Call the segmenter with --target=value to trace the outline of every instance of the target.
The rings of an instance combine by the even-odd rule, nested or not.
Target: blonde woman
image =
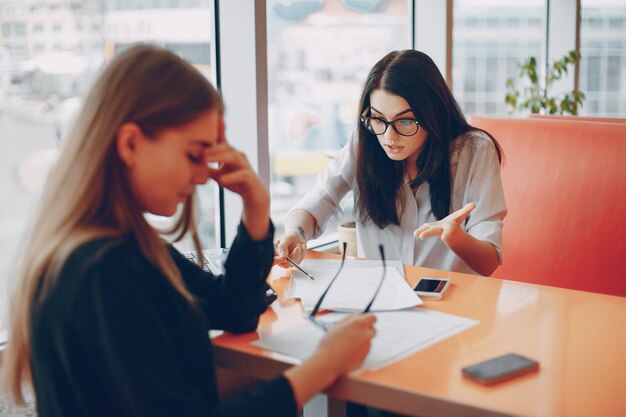
[[[224,136],[221,99],[211,85],[191,66],[168,51],[141,45],[121,54],[106,67],[85,99],[84,106],[50,176],[26,249],[19,287],[13,299],[9,348],[3,360],[4,383],[18,403],[23,402],[22,384],[33,384],[39,416],[172,416],[248,415],[294,416],[305,401],[360,364],[369,350],[375,318],[368,315],[352,316],[332,329],[309,360],[251,392],[223,404],[219,404],[208,328],[245,332],[254,330],[264,309],[264,282],[273,261],[273,228],[269,219],[269,194],[242,154],[228,144]],[[241,196],[244,208],[241,224],[225,265],[226,275],[215,277],[197,267],[164,242],[143,217],[146,212],[164,216],[174,215],[179,205],[183,207],[177,230],[179,236],[191,233],[197,241],[192,210],[194,187],[210,179]]]

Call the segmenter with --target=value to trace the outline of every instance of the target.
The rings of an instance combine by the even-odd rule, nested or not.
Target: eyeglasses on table
[[[311,312],[305,317],[310,321],[325,332],[327,332],[331,324],[318,320],[315,316],[318,312],[325,298],[333,284],[336,281],[342,270],[345,262],[346,246],[347,246],[346,242],[343,242],[343,246],[341,264],[325,290],[320,297]],[[385,278],[386,265],[383,245],[379,245],[379,249],[383,270],[381,278],[374,294],[367,306],[361,311],[361,315],[369,312],[381,288]]]

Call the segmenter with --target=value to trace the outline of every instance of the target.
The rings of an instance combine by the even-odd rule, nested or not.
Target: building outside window
[[[277,235],[282,233],[283,218],[289,208],[312,187],[317,176],[348,140],[355,126],[361,89],[370,68],[387,53],[396,49],[411,48],[409,2],[405,0],[380,1],[320,0],[303,0],[299,1],[269,0],[267,4],[269,139],[271,174],[272,219],[277,227]],[[351,216],[351,199],[346,197],[346,216]],[[337,231],[334,227],[328,227],[327,232]]]
[[[452,74],[454,94],[465,114],[506,115],[506,106],[504,100],[506,92],[506,79],[517,74],[518,64],[531,55],[538,58],[539,68],[543,66],[545,52],[545,0],[455,0],[453,11],[453,61]]]
[[[582,56],[580,66],[580,89],[585,92],[586,98],[580,114],[591,116],[622,117],[626,116],[626,0],[581,0],[581,52]]]

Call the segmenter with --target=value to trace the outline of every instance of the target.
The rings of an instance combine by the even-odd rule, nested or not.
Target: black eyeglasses
[[[320,328],[325,332],[328,331],[329,324],[318,320],[315,317],[319,310],[323,301],[331,287],[339,275],[345,263],[345,256],[347,243],[343,241],[343,247],[341,263],[339,268],[325,290],[320,297],[312,310],[307,317],[310,321]],[[379,245],[379,251],[381,256],[383,271],[381,279],[372,298],[365,308],[361,313],[362,314],[368,313],[382,286],[385,276],[386,265],[383,245]]]
[[[402,136],[413,136],[419,131],[419,124],[417,120],[407,118],[390,121],[384,120],[384,119],[367,116],[361,116],[360,119],[364,127],[373,134],[380,135],[385,134],[390,124],[398,134]]]

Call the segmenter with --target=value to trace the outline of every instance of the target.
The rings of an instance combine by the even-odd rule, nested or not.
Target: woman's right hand
[[[305,257],[307,249],[306,244],[308,243],[298,231],[294,230],[292,231],[287,231],[277,240],[274,243],[277,255],[276,260],[276,265],[286,268],[291,266],[286,260],[287,256],[295,262],[299,264]]]
[[[300,408],[315,395],[329,387],[339,378],[360,366],[369,352],[372,339],[376,332],[374,328],[376,317],[371,314],[354,314],[344,319],[332,327],[320,342],[318,348],[308,360],[304,361],[301,365],[290,368],[284,374],[290,383],[293,390],[296,403]]]
[[[322,355],[325,365],[331,368],[331,372],[335,372],[336,377],[344,375],[360,366],[369,352],[371,346],[371,342],[376,332],[374,325],[376,318],[373,314],[354,314],[333,325],[320,343],[316,354]]]

